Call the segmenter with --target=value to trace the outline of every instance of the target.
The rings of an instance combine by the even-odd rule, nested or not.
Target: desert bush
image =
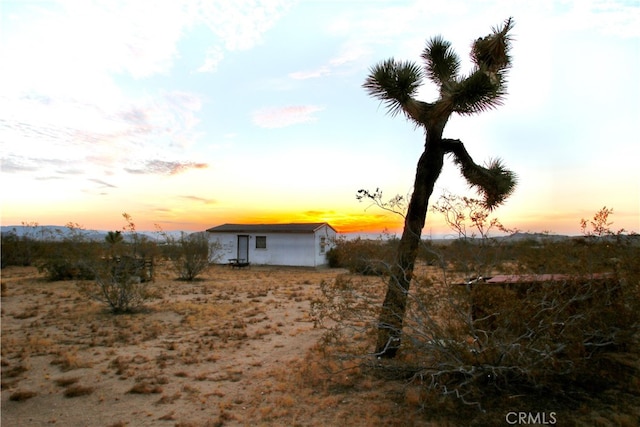
[[[0,252],[1,258],[0,268],[4,268],[8,266],[30,266],[34,261],[34,255],[31,250],[35,245],[35,241],[33,241],[27,237],[19,236],[13,230],[12,232],[2,233],[0,246],[1,245],[2,249]]]
[[[150,284],[146,259],[128,255],[119,256],[106,257],[94,263],[95,280],[90,282],[83,282],[79,283],[82,293],[97,301],[106,304],[113,313],[123,313],[135,311],[155,294],[148,288]]]
[[[90,267],[96,280],[80,282],[79,286],[82,293],[91,298],[107,305],[112,313],[125,313],[134,311],[140,308],[146,301],[155,296],[148,285],[153,281],[154,269],[154,257],[157,250],[154,243],[145,237],[138,234],[131,217],[126,213],[122,215],[127,223],[123,230],[129,239],[114,238],[113,234],[106,236],[100,256],[91,258]]]
[[[220,257],[219,252],[222,246],[217,242],[210,242],[205,233],[195,233],[189,234],[181,233],[180,237],[176,238],[166,235],[167,244],[163,251],[164,254],[170,261],[174,271],[178,274],[178,279],[189,281],[193,281],[209,267],[211,263],[216,262]]]
[[[377,321],[385,280],[366,281],[358,276],[345,275],[321,286],[322,297],[313,303],[312,312],[315,321],[326,328],[323,344],[332,363],[352,363],[355,359],[370,372],[387,379],[402,380],[420,389],[424,408],[442,404],[441,396],[450,396],[463,407],[487,410],[504,404],[506,398],[515,396],[532,401],[556,405],[587,401],[605,390],[634,394],[639,393],[640,375],[640,274],[637,261],[640,257],[640,247],[637,236],[614,233],[577,240],[556,241],[552,239],[535,245],[513,246],[491,240],[471,248],[490,261],[477,264],[490,270],[506,263],[513,274],[531,274],[547,264],[554,274],[565,273],[562,280],[535,281],[501,285],[460,283],[459,278],[469,272],[469,267],[445,259],[439,268],[426,268],[417,273],[410,289],[403,331],[403,344],[397,357],[391,360],[379,359],[372,351],[378,326]],[[342,364],[333,370],[341,372]]]
[[[438,246],[439,255],[434,255],[442,262],[446,261],[451,269],[468,277],[484,277],[489,276],[499,267],[506,257],[506,244],[501,240],[490,235],[496,230],[506,234],[513,231],[504,226],[497,217],[492,217],[484,202],[478,199],[454,195],[445,192],[431,208],[432,212],[441,215],[448,226],[455,233],[456,237],[450,244]]]
[[[346,268],[351,272],[366,275],[386,275],[391,264],[395,253],[394,249],[397,245],[397,240],[393,237],[380,237],[374,240],[359,238],[349,240],[342,238],[337,239],[334,246],[328,251],[327,256],[330,268]]]
[[[14,227],[11,231],[1,233],[1,244],[2,250],[0,251],[1,259],[1,268],[12,265],[19,266],[30,266],[35,264],[41,253],[42,247],[39,237],[42,238],[42,228],[40,228],[38,223],[32,222],[22,222],[22,225],[25,230],[22,235],[18,235],[17,231]]]
[[[90,280],[95,278],[95,272],[92,265],[99,256],[101,249],[99,242],[91,241],[82,226],[72,223],[68,223],[65,230],[57,230],[46,240],[40,242],[41,250],[36,264],[40,272],[44,272],[47,279],[51,281],[80,279],[81,280]]]

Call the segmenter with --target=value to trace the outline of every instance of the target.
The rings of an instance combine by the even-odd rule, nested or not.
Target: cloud
[[[250,49],[262,42],[262,35],[272,27],[282,15],[284,15],[295,2],[290,0],[237,0],[226,2],[219,1],[209,2],[198,2],[192,10],[194,20],[205,25],[214,35],[214,44],[207,49],[204,63],[196,70],[200,72],[214,72],[224,57],[224,51],[237,51]]]
[[[88,180],[91,181],[100,185],[101,188],[117,188],[117,186],[111,184],[99,179],[92,179],[94,178]]]
[[[298,71],[289,74],[289,77],[298,80],[303,80],[328,76],[340,72],[344,72],[345,67],[356,63],[360,68],[364,67],[368,60],[372,50],[363,43],[350,40],[343,45],[339,54],[329,59],[327,63],[315,69],[306,71]]]
[[[327,66],[322,66],[314,70],[308,71],[301,71],[290,73],[288,76],[296,80],[305,80],[307,79],[323,77],[331,74],[331,68]]]
[[[158,160],[145,161],[144,165],[138,168],[125,168],[126,171],[133,174],[149,174],[170,175],[174,175],[182,173],[192,169],[200,169],[207,168],[208,164],[204,163],[186,162],[173,162]]]
[[[42,171],[52,172],[59,175],[79,175],[85,172],[82,169],[71,167],[73,163],[60,159],[39,158],[15,155],[9,155],[1,160],[1,169],[3,173],[44,172]],[[39,180],[50,179],[46,177],[39,177]],[[51,179],[55,178],[52,175]]]
[[[199,44],[197,53],[205,60],[198,72],[214,71],[226,51],[248,49],[261,42],[262,36],[290,7],[291,1],[260,0],[225,2],[207,2],[195,0],[177,2],[135,1],[86,2],[71,0],[56,0],[49,3],[15,4],[8,8],[2,31],[9,36],[0,38],[0,56],[4,59],[0,71],[0,140],[5,142],[3,150],[16,156],[15,161],[5,162],[6,172],[32,172],[42,163],[28,160],[18,162],[18,158],[29,159],[34,152],[43,157],[79,165],[88,160],[93,167],[101,167],[103,173],[111,174],[118,169],[143,170],[135,166],[147,158],[149,150],[166,158],[184,157],[184,150],[193,145],[202,134],[197,130],[202,102],[198,95],[182,91],[128,94],[122,82],[170,72],[178,55],[178,46],[181,39],[197,26],[215,35],[207,38],[209,44]]]
[[[253,117],[253,123],[260,127],[267,128],[280,128],[290,126],[296,124],[313,122],[318,119],[312,115],[315,113],[324,110],[324,107],[310,105],[306,106],[292,106],[277,108],[264,109],[254,112]]]
[[[204,63],[195,71],[204,73],[207,72],[216,72],[218,65],[224,58],[224,53],[221,47],[217,46],[207,50]]]
[[[147,160],[150,151],[163,157],[184,157],[184,152],[199,139],[200,133],[196,130],[199,123],[197,115],[203,105],[199,95],[181,91],[171,91],[140,99],[122,99],[114,103],[102,105],[98,102],[91,104],[72,98],[51,98],[32,96],[0,97],[0,111],[4,111],[0,123],[0,139],[3,143],[3,151],[11,154],[13,158],[4,160],[6,172],[24,172],[61,173],[71,170],[80,171],[99,168],[102,173],[111,174],[128,167],[135,169],[135,165]],[[31,153],[38,153],[39,158],[33,158]]]
[[[0,170],[4,173],[34,172],[38,170],[37,166],[34,162],[24,158],[13,156],[8,156],[10,157],[0,159],[0,163],[1,167]]]
[[[200,202],[204,204],[216,204],[217,202],[216,200],[203,198],[196,196],[189,195],[187,196],[180,196],[181,199],[189,200],[191,201]]]
[[[637,22],[640,22],[640,8],[636,2],[617,1],[605,0],[575,0],[572,2],[568,2],[566,14],[558,19],[558,26],[561,28],[574,29],[595,29],[603,34],[627,38],[636,38],[640,36],[640,27]]]
[[[238,0],[231,2],[202,2],[199,6],[200,19],[208,26],[211,31],[221,39],[226,49],[231,51],[248,49],[261,42],[262,34],[272,27],[275,23],[295,2],[288,0]]]

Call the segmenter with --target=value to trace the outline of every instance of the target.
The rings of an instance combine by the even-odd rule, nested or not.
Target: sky
[[[411,194],[416,163],[424,147],[424,132],[401,116],[393,117],[361,87],[372,65],[389,58],[419,62],[427,40],[438,35],[450,41],[463,62],[463,72],[471,71],[469,54],[471,42],[512,16],[515,22],[508,95],[501,107],[473,116],[453,116],[443,136],[461,140],[477,164],[498,157],[519,176],[515,193],[493,213],[505,226],[522,231],[580,234],[579,219],[590,218],[604,206],[614,209],[612,228],[640,232],[640,102],[640,0],[504,0],[392,1],[186,0],[180,1],[0,0],[0,91],[1,225],[74,223],[88,229],[119,230],[124,224],[122,213],[129,213],[139,230],[199,231],[225,223],[327,222],[344,233],[401,232],[403,218],[356,199],[358,189],[382,190],[384,199]],[[455,165],[448,159],[431,201],[446,193],[474,197]],[[449,233],[442,217],[429,211],[423,235],[432,236]],[[437,98],[436,87],[427,80],[417,97],[429,103]]]

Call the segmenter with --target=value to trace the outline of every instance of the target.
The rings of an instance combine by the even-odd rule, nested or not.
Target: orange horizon
[[[124,212],[130,215],[138,231],[155,231],[159,227],[165,231],[203,231],[209,228],[226,223],[279,223],[302,222],[327,222],[340,233],[382,234],[386,233],[397,234],[402,232],[404,221],[403,217],[394,213],[348,200],[337,200],[333,203],[319,202],[308,203],[299,200],[283,203],[271,203],[267,205],[260,200],[248,202],[241,200],[233,204],[204,204],[192,201],[163,205],[122,200],[118,203],[107,203],[97,198],[96,203],[46,203],[46,210],[32,202],[25,205],[8,204],[3,206],[0,224],[9,226],[35,222],[41,225],[63,226],[71,222],[89,230],[120,230],[127,224],[122,216]],[[597,206],[588,211],[583,209],[542,212],[535,205],[515,208],[512,203],[493,212],[490,218],[498,218],[505,227],[524,232],[548,232],[552,234],[581,235],[580,221],[583,217],[588,220],[603,206]],[[640,218],[636,210],[617,210],[613,204],[614,214],[608,219],[612,222],[611,230],[624,229],[635,232],[640,231]],[[454,234],[444,221],[442,215],[428,211],[423,235],[450,235]],[[496,229],[490,235],[500,234]]]
[[[178,218],[160,218],[156,220],[146,219],[151,216],[143,213],[129,212],[138,231],[185,231],[189,232],[202,231],[212,227],[226,223],[281,223],[304,222],[327,222],[340,234],[401,234],[403,227],[403,219],[396,214],[386,212],[378,213],[359,211],[343,212],[331,211],[275,212],[253,213],[242,215],[235,215],[230,212],[205,218],[203,214],[183,215]],[[28,218],[15,222],[5,217],[1,221],[3,226],[13,226],[36,223],[41,226],[64,226],[71,223],[88,230],[121,230],[127,225],[121,213],[109,219],[85,213],[78,218],[71,218],[60,221],[61,215],[47,215],[48,219]],[[508,218],[499,218],[505,226],[515,231],[569,235],[581,235],[580,218],[537,218],[529,217],[512,220]],[[442,236],[455,234],[441,218],[429,212],[423,232],[425,236],[431,235]],[[614,215],[612,219],[611,231],[624,229],[628,232],[638,232],[638,218],[632,215]],[[490,235],[502,234],[496,229]],[[589,220],[592,215],[582,216]]]

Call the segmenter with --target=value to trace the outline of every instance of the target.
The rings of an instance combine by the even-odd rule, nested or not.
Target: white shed
[[[236,262],[241,264],[278,265],[315,267],[329,264],[325,254],[332,246],[338,233],[329,223],[290,223],[288,224],[226,224],[211,228],[206,230],[210,240],[219,242],[221,253],[217,262]]]

